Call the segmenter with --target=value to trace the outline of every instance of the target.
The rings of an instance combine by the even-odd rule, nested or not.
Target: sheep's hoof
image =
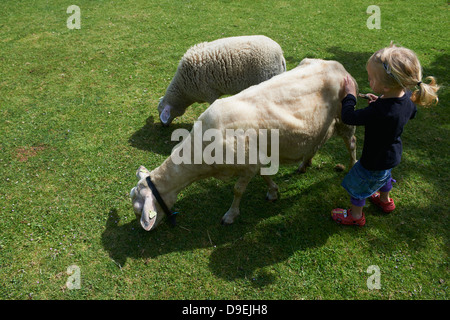
[[[307,167],[303,166],[299,167],[296,171],[297,173],[302,174],[306,173],[307,169]]]
[[[226,226],[233,224],[232,223],[231,221],[231,223],[226,221],[224,218],[222,218],[221,223],[221,225]]]
[[[234,222],[235,218],[239,215],[239,211],[235,212],[236,211],[229,211],[222,217],[221,224],[224,225],[230,225]]]
[[[269,191],[270,192],[267,192],[265,199],[266,200],[270,202],[274,202],[278,200],[279,198],[279,192],[277,192],[274,194]]]
[[[232,225],[234,223],[234,219],[233,221],[228,220],[230,219],[222,218],[221,223],[221,225],[226,226]]]

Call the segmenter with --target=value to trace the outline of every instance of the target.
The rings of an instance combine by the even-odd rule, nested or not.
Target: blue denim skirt
[[[350,194],[350,196],[356,199],[365,199],[369,197],[376,192],[386,184],[391,178],[391,171],[392,169],[376,171],[367,170],[358,161],[350,170],[343,180],[341,184],[344,189]]]

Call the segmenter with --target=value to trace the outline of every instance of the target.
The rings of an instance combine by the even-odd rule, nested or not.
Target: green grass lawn
[[[146,0],[100,1],[21,1],[3,0],[0,4],[0,299],[448,299],[449,273],[449,103],[449,7],[446,1],[318,1],[217,1]],[[283,166],[273,180],[280,186],[280,199],[274,203],[265,202],[265,184],[259,176],[252,180],[242,200],[240,216],[233,226],[220,226],[220,219],[231,203],[234,181],[204,180],[191,185],[181,193],[175,206],[179,213],[177,229],[163,224],[150,234],[142,230],[132,210],[129,192],[136,182],[135,173],[140,164],[152,169],[161,164],[176,143],[169,140],[175,128],[190,128],[197,117],[207,108],[207,104],[195,104],[169,128],[160,127],[156,105],[168,85],[184,52],[194,44],[224,37],[261,33],[277,41],[284,50],[288,69],[292,69],[305,57],[339,60],[356,79],[362,92],[370,91],[364,64],[373,52],[394,42],[414,50],[422,63],[425,76],[434,75],[442,86],[439,105],[421,109],[415,120],[408,124],[403,135],[404,151],[402,162],[393,172],[396,182],[392,193],[398,209],[386,216],[369,203],[365,209],[367,224],[364,228],[339,227],[330,218],[331,208],[348,205],[348,196],[340,185],[345,173],[333,171],[337,163],[348,163],[348,155],[341,139],[331,139],[317,154],[309,171],[303,175],[295,174],[296,166]],[[381,8],[381,29],[368,30],[366,9],[372,3]],[[68,30],[66,9],[73,3],[81,8],[81,29]],[[66,287],[69,276],[66,269],[73,264],[80,268],[80,290]],[[379,266],[381,289],[370,290],[367,285],[370,265]],[[362,148],[363,128],[357,128],[358,158]]]

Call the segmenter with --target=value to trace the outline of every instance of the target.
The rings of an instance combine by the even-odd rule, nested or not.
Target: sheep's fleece
[[[158,107],[161,123],[167,127],[175,118],[183,114],[188,106],[195,102],[207,102],[211,104],[223,94],[233,95],[249,87],[260,83],[274,76],[286,71],[286,64],[280,45],[268,37],[260,35],[246,36],[224,38],[210,42],[204,42],[191,47],[184,55],[179,63],[176,73],[166,91],[165,95],[160,101]]]
[[[323,145],[334,133],[342,137],[351,156],[350,165],[356,163],[355,127],[344,124],[340,119],[341,101],[344,97],[343,80],[349,74],[339,62],[310,59],[304,59],[299,66],[230,97],[216,100],[199,118],[197,124],[201,123],[203,132],[211,128],[221,130],[226,138],[225,131],[229,129],[279,130],[279,164],[296,163],[302,160],[311,159],[321,145]],[[202,163],[198,164],[174,163],[175,155],[188,144],[193,145],[189,150],[194,150],[195,145],[193,133],[195,129],[195,125],[190,135],[174,148],[171,155],[158,167],[150,171],[141,166],[137,172],[139,183],[130,193],[135,213],[140,219],[142,227],[147,231],[156,227],[165,215],[156,201],[146,182],[146,177],[150,177],[169,209],[175,204],[178,194],[186,187],[197,180],[210,177],[221,178],[237,176],[238,180],[234,188],[234,200],[222,219],[223,224],[231,224],[239,214],[239,204],[248,183],[258,173],[263,164],[259,163],[255,164],[210,164]],[[269,187],[268,200],[277,200],[277,186],[268,175],[261,175]],[[222,139],[223,148],[234,145],[234,140]],[[210,141],[204,141],[203,150],[209,145]]]

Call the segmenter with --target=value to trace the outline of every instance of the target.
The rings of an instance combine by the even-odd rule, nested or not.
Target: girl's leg
[[[353,218],[357,220],[361,218],[363,214],[363,208],[365,204],[365,199],[358,199],[351,197],[351,210],[352,210],[351,214],[353,217]]]
[[[390,200],[389,193],[392,188],[392,180],[393,180],[392,178],[388,180],[388,181],[383,187],[379,189],[380,193],[380,200],[383,202],[390,202]]]
[[[390,201],[389,192],[384,192],[380,191],[380,200],[383,202],[388,202]]]
[[[377,193],[373,194],[370,198],[370,199],[373,203],[379,207],[386,213],[392,212],[395,208],[395,204],[393,200],[389,197],[389,193],[392,188],[392,182],[396,182],[391,177],[386,184],[381,188],[379,190],[379,194]]]
[[[349,210],[338,208],[332,210],[331,215],[332,219],[338,223],[344,225],[365,226],[365,219],[364,214],[362,211],[365,203],[365,199],[360,200],[352,197],[351,200],[352,203],[351,210]]]

